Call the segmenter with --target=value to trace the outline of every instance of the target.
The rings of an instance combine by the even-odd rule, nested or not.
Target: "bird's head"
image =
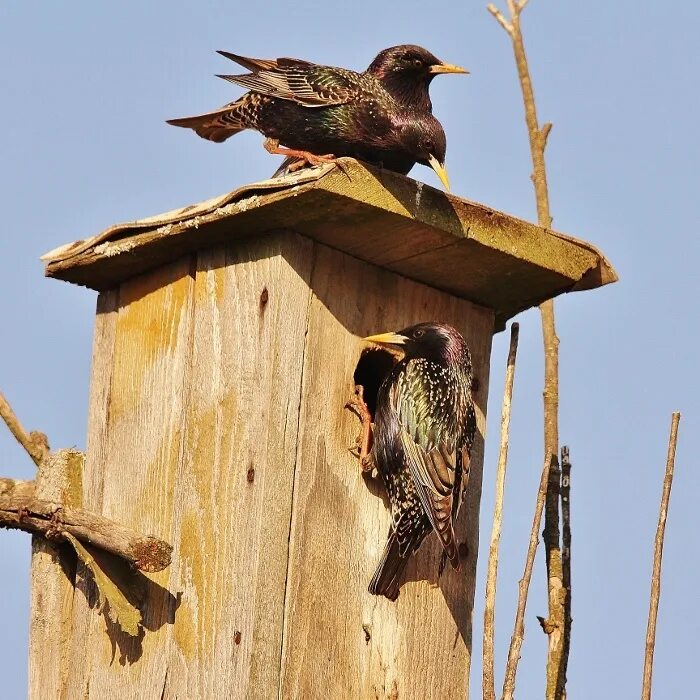
[[[464,69],[455,65],[444,63],[424,48],[414,45],[400,45],[385,49],[379,53],[366,71],[379,80],[390,94],[401,103],[405,105],[410,104],[422,111],[433,111],[428,91],[430,83],[435,76],[442,73],[469,73]]]
[[[415,45],[399,45],[385,49],[378,54],[368,68],[368,72],[381,79],[390,75],[402,74],[408,78],[428,82],[436,75],[443,73],[469,73],[466,69],[456,65],[444,63],[430,52],[422,47]]]
[[[403,351],[406,359],[423,358],[435,360],[440,362],[461,361],[468,357],[468,351],[465,341],[459,332],[450,325],[433,322],[426,322],[411,326],[397,332],[392,332],[369,336],[364,339],[365,341],[398,348]]]
[[[447,191],[451,190],[445,165],[446,149],[446,137],[440,122],[430,114],[423,115],[412,115],[399,129],[399,138],[403,148],[413,156],[416,162],[432,168],[436,173]]]

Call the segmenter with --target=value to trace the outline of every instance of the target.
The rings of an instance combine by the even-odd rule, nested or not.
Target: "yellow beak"
[[[438,161],[434,156],[430,155],[428,157],[429,164],[436,173],[447,191],[450,192],[450,185],[448,175],[445,166]]]
[[[447,73],[464,74],[468,74],[469,71],[459,66],[445,63],[429,66],[428,72],[432,74],[442,74]]]
[[[373,342],[378,344],[391,345],[404,345],[408,338],[405,336],[395,333],[388,332],[390,333],[386,333],[365,337],[363,340],[367,342]]]

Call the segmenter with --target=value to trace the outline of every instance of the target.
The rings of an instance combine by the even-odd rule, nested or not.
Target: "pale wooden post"
[[[349,160],[344,172],[330,166],[277,181],[263,182],[193,207],[112,229],[49,254],[46,274],[100,290],[93,355],[87,457],[83,479],[82,506],[174,544],[173,563],[167,571],[138,578],[144,625],[138,638],[127,637],[95,612],[89,583],[82,583],[65,609],[55,642],[61,667],[30,686],[61,698],[434,698],[467,697],[491,335],[517,312],[562,292],[599,286],[616,278],[607,261],[592,246]],[[458,530],[468,553],[461,573],[449,569],[437,580],[438,547],[432,540],[421,549],[395,604],[366,591],[388,530],[389,515],[377,484],[363,478],[351,448],[360,424],[343,405],[351,395],[364,335],[431,319],[452,323],[464,334],[473,352],[479,427],[468,500]],[[41,645],[32,644],[31,675],[42,676]]]

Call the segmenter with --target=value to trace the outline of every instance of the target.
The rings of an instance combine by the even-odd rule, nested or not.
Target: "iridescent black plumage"
[[[455,65],[444,63],[424,48],[416,45],[399,45],[381,51],[372,62],[366,71],[378,79],[389,93],[401,104],[422,112],[432,112],[432,105],[429,94],[429,87],[432,80],[437,74],[454,73],[469,73],[464,69]]]
[[[472,376],[471,356],[463,338],[454,328],[443,324],[423,323],[393,334],[369,337],[374,342],[400,345],[406,355],[392,370],[380,387],[374,420],[372,459],[382,477],[391,503],[392,523],[384,553],[369,587],[371,593],[394,599],[398,596],[403,571],[411,554],[417,550],[429,532],[435,530],[445,554],[455,568],[459,566],[458,544],[455,537],[454,524],[469,474],[469,458],[475,434],[476,422],[471,392]]]
[[[465,73],[469,72],[458,66],[442,62],[430,52],[418,45],[399,45],[382,50],[375,58],[365,72],[377,79],[398,104],[415,112],[432,114],[432,105],[429,94],[429,87],[432,80],[437,74],[452,73]],[[253,71],[273,65],[275,61],[263,59],[252,59],[223,52],[219,53]],[[287,158],[273,174],[274,177],[280,176],[299,168],[297,159]]]
[[[281,144],[302,154],[316,156],[308,159],[311,163],[325,158],[324,153],[335,157],[350,156],[406,174],[416,162],[432,166],[445,182],[444,166],[446,143],[443,128],[429,112],[422,113],[398,103],[372,74],[318,65],[295,59],[283,58],[274,60],[254,59],[228,54],[224,54],[254,71],[248,75],[220,76],[251,90],[238,100],[208,114],[168,121],[172,124],[193,129],[202,137],[219,143],[246,128],[257,129],[275,143],[270,152],[285,152],[276,145]]]

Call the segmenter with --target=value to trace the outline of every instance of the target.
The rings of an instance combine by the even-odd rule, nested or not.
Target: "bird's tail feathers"
[[[201,137],[214,142],[222,142],[248,127],[237,112],[242,100],[240,100],[208,113],[189,117],[167,120],[168,124],[193,130]]]
[[[410,551],[402,555],[397,535],[392,527],[382,556],[368,588],[369,592],[374,595],[383,595],[392,601],[397,599],[403,573],[410,555]]]
[[[460,570],[460,558],[455,536],[453,531],[451,538],[447,542],[443,542],[443,554],[448,559],[455,570]]]

